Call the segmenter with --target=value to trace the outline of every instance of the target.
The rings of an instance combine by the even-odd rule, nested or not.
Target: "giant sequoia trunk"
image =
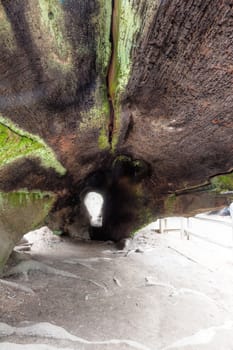
[[[230,172],[233,166],[232,133],[233,121],[232,117],[233,103],[232,85],[233,73],[233,0],[227,0],[63,0],[0,0],[0,142],[0,188],[1,192],[0,237],[5,243],[0,251],[0,262],[4,263],[17,240],[30,228],[42,222],[48,214],[47,222],[51,227],[72,235],[88,229],[88,221],[83,204],[83,197],[89,190],[95,190],[103,194],[105,199],[103,228],[97,233],[100,238],[118,240],[128,235],[137,228],[156,217],[175,214],[190,215],[198,211],[222,206],[232,200],[233,196],[225,191],[233,189],[232,175],[214,176]]]

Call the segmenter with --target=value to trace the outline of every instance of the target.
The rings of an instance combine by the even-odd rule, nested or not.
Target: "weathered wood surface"
[[[174,207],[173,195],[193,187],[208,183],[210,177],[231,171],[233,167],[233,120],[232,116],[233,104],[232,84],[233,74],[233,0],[160,0],[115,0],[114,21],[112,17],[112,3],[107,0],[34,0],[0,0],[0,7],[0,172],[0,190],[5,192],[27,190],[51,191],[59,198],[50,217],[53,228],[75,235],[78,230],[86,230],[88,225],[82,203],[83,194],[90,188],[98,190],[105,195],[107,203],[104,238],[119,239],[141,225],[159,216],[175,213],[190,212],[186,199],[185,210],[179,199]],[[232,199],[226,196],[214,202],[212,193],[209,201],[195,201],[196,209],[191,206],[190,211],[225,205]],[[212,190],[233,189],[232,176],[224,178],[223,185],[212,186]]]

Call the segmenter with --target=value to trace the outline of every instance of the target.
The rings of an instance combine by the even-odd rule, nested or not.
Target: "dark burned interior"
[[[119,156],[114,160],[110,169],[101,169],[92,173],[76,187],[74,187],[72,192],[66,195],[66,199],[62,201],[58,201],[53,210],[54,213],[58,213],[61,208],[63,211],[65,207],[69,214],[66,219],[62,229],[65,234],[69,234],[69,225],[76,221],[81,225],[84,225],[89,232],[91,239],[98,240],[109,240],[118,241],[129,236],[131,229],[128,223],[133,221],[139,225],[142,219],[139,214],[142,205],[146,207],[146,198],[140,197],[140,187],[143,181],[150,176],[150,169],[149,165],[142,161],[138,160],[133,160],[127,156]],[[96,192],[101,194],[104,198],[103,215],[103,227],[91,227],[88,220],[86,210],[83,203],[84,197],[89,192]],[[51,215],[51,221],[54,219],[53,212]]]
[[[149,167],[143,162],[137,161],[133,161],[128,157],[120,157],[114,161],[111,171],[105,173],[101,171],[91,174],[86,183],[91,190],[94,190],[102,194],[104,198],[103,217],[103,227],[100,228],[90,227],[89,230],[91,238],[97,240],[110,240],[117,241],[128,236],[130,232],[127,229],[127,223],[133,221],[138,221],[137,216],[139,208],[137,193],[137,189],[142,179],[149,175]]]

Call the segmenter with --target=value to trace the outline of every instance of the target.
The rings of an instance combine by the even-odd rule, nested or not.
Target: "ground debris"
[[[104,289],[107,294],[108,290],[106,286],[95,281],[91,279],[86,279],[84,280],[83,278],[83,281],[89,282],[94,285],[99,287],[100,288]]]
[[[137,253],[144,253],[144,250],[140,247],[139,247],[134,251]]]
[[[146,278],[145,276],[145,285],[148,286],[153,286],[164,287],[170,289],[171,291],[175,291],[175,287],[168,283],[161,282],[156,280],[152,277],[151,276],[147,276]]]
[[[28,279],[28,275],[30,271],[39,271],[46,274],[51,274],[58,275],[64,277],[78,279],[80,279],[80,277],[76,275],[69,272],[57,269],[47,265],[38,261],[34,260],[30,259],[32,260],[23,261],[11,268],[5,272],[4,273],[3,277],[10,277],[10,276],[22,274]]]
[[[118,287],[122,287],[122,285],[118,278],[117,279],[114,275],[113,280]]]
[[[0,282],[1,284],[16,290],[19,290],[25,292],[25,293],[34,294],[34,291],[30,288],[26,286],[24,286],[20,284],[13,282],[1,279],[0,278]]]

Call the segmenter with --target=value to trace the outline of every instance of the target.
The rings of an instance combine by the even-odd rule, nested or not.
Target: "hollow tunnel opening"
[[[103,221],[103,217],[104,197],[99,192],[91,191],[85,195],[83,202],[87,213],[87,214],[89,222],[88,232],[91,240],[105,240],[104,228]]]
[[[132,227],[132,223],[136,223],[142,214],[141,210],[142,204],[142,190],[141,186],[143,179],[149,175],[149,168],[147,164],[141,160],[134,160],[128,156],[121,155],[115,158],[110,168],[104,170],[102,169],[91,174],[84,180],[81,198],[86,213],[88,217],[89,227],[89,235],[92,240],[100,240],[104,241],[111,240],[117,242],[130,236]]]
[[[84,199],[84,204],[86,208],[90,222],[90,226],[95,227],[102,227],[103,225],[103,208],[104,200],[103,196],[100,193],[92,191],[87,193]]]

